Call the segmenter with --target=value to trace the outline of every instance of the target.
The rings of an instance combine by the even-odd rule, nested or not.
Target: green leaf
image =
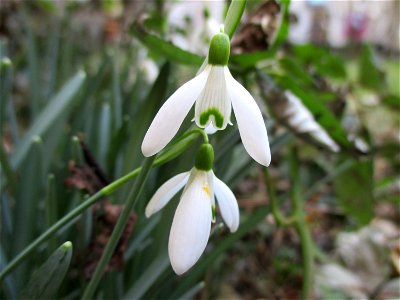
[[[373,164],[372,160],[362,161],[355,161],[351,158],[343,158],[342,162],[345,160],[353,160],[354,164],[340,175],[335,178],[334,185],[340,205],[348,215],[353,216],[359,225],[365,225],[372,219],[374,211],[373,210]]]
[[[154,34],[149,32],[137,22],[131,27],[132,34],[136,37],[150,50],[155,52],[171,61],[182,64],[199,66],[203,63],[204,58],[198,55],[182,49],[178,47],[170,42],[164,40],[158,36]]]
[[[312,65],[317,70],[319,74],[334,78],[344,78],[347,76],[344,61],[340,57],[329,52],[327,49],[316,47],[310,44],[300,45],[292,46],[291,48],[297,60],[298,60],[304,65]]]
[[[379,90],[383,88],[384,81],[384,74],[379,66],[372,48],[370,45],[365,45],[363,48],[359,64],[359,78],[360,82],[364,87],[369,88],[375,90]]]
[[[72,243],[68,241],[59,247],[46,261],[38,270],[34,272],[25,288],[24,288],[19,297],[21,299],[49,299],[54,298],[68,270],[72,255]]]
[[[383,97],[382,102],[388,106],[395,109],[400,110],[400,97],[392,94],[391,95],[387,95]]]
[[[282,20],[276,36],[271,48],[271,51],[274,52],[284,43],[289,33],[289,29],[290,25],[289,20],[290,19],[289,12],[290,4],[291,0],[280,0],[281,7],[283,7],[283,13],[281,20]]]
[[[55,2],[51,0],[39,0],[34,3],[45,11],[45,12],[50,13],[55,13],[57,8]]]
[[[142,274],[139,279],[135,281],[134,285],[131,287],[123,298],[126,299],[141,299],[142,297],[153,284],[168,267],[169,265],[169,259],[165,250],[164,252],[160,254]]]
[[[290,76],[294,77],[304,85],[307,86],[312,86],[314,85],[314,81],[312,77],[306,72],[305,71],[295,59],[288,57],[284,57],[279,60],[280,67],[281,66]]]
[[[83,71],[79,71],[73,78],[64,85],[60,92],[51,99],[46,107],[42,111],[25,135],[21,141],[11,159],[11,164],[15,169],[19,166],[25,157],[30,147],[32,138],[36,135],[41,136],[58,121],[61,116],[65,115],[67,111],[74,103],[74,97],[81,86],[86,76]]]
[[[37,209],[40,203],[44,181],[44,175],[43,171],[44,159],[43,143],[40,137],[36,136],[32,138],[32,139],[28,154],[23,162],[23,167],[19,169],[20,177],[17,183],[16,199],[15,206],[13,211],[14,215],[13,238],[10,242],[12,246],[12,253],[18,253],[24,249],[34,237],[38,222],[38,214]],[[17,284],[26,282],[27,270],[28,264],[25,264],[17,270],[16,275]]]
[[[230,62],[241,65],[243,67],[251,67],[255,65],[260,61],[268,59],[275,57],[275,53],[268,51],[263,52],[246,53],[234,55],[233,54],[230,58]]]
[[[224,30],[227,35],[231,38],[237,27],[240,21],[242,15],[244,11],[246,3],[246,0],[233,0],[230,5],[224,22]]]
[[[328,76],[333,78],[342,79],[346,78],[346,71],[345,66],[343,60],[339,57],[335,55],[333,55],[329,53],[325,53],[324,55],[319,57],[319,59],[315,61],[315,66],[318,72],[322,75]]]

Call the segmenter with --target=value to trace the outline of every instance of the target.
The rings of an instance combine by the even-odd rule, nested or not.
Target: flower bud
[[[196,169],[206,171],[208,171],[212,169],[214,158],[214,154],[213,147],[209,143],[201,145],[196,155],[195,161],[195,165]]]
[[[230,42],[229,38],[227,34],[220,32],[222,33],[215,34],[212,39],[210,45],[208,57],[208,63],[212,65],[219,65],[226,66],[228,63],[230,52]]]

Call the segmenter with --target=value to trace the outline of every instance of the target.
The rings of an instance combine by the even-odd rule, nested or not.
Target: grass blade
[[[62,115],[66,114],[67,110],[74,104],[74,97],[81,86],[86,76],[83,71],[79,71],[71,80],[67,82],[61,90],[49,103],[43,110],[25,135],[21,141],[16,151],[11,158],[11,164],[14,169],[20,165],[26,156],[30,147],[32,138],[36,135],[40,136],[44,134]]]

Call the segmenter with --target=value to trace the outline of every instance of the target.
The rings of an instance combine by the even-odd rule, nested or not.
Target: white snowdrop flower
[[[207,133],[225,129],[227,124],[231,124],[230,120],[232,107],[235,114],[241,139],[246,150],[253,159],[265,166],[269,166],[271,158],[268,137],[264,121],[260,110],[251,94],[238,82],[233,78],[227,66],[230,52],[230,44],[229,37],[223,33],[217,33],[211,40],[208,57],[208,63],[201,73],[183,85],[173,94],[169,97],[160,109],[150,126],[144,138],[142,145],[142,151],[145,156],[152,156],[164,148],[176,134],[190,109],[195,103],[195,124],[201,128],[207,128]]]
[[[224,222],[229,228],[231,232],[235,232],[239,225],[239,209],[235,196],[228,186],[215,176],[212,170],[213,156],[213,150],[211,144],[203,144],[197,153],[195,165],[190,171],[176,175],[164,183],[156,192],[149,202],[145,210],[146,217],[149,217],[160,210],[184,187],[182,195],[174,216],[170,232],[168,249],[171,265],[176,274],[180,275],[184,273],[196,263],[204,251],[206,247],[210,234],[211,226],[215,213],[215,203],[214,196],[216,197]]]

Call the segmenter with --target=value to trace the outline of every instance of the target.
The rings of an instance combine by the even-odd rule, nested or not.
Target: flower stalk
[[[310,231],[305,219],[301,188],[301,183],[299,174],[297,154],[293,146],[292,147],[289,160],[290,168],[290,176],[292,185],[290,199],[291,199],[292,213],[289,217],[284,216],[280,210],[275,191],[273,188],[273,184],[267,169],[265,167],[265,175],[268,195],[271,203],[271,211],[278,226],[290,227],[294,227],[299,236],[301,245],[303,262],[303,285],[301,295],[301,299],[306,300],[311,298],[311,291],[313,283],[314,261],[314,252],[312,239]]]
[[[134,185],[128,197],[128,200],[124,208],[119,217],[116,225],[109,240],[93,275],[81,299],[92,299],[95,291],[102,277],[105,268],[112,256],[128,220],[130,216],[132,210],[138,200],[140,196],[153,163],[155,157],[145,158],[139,176]]]

